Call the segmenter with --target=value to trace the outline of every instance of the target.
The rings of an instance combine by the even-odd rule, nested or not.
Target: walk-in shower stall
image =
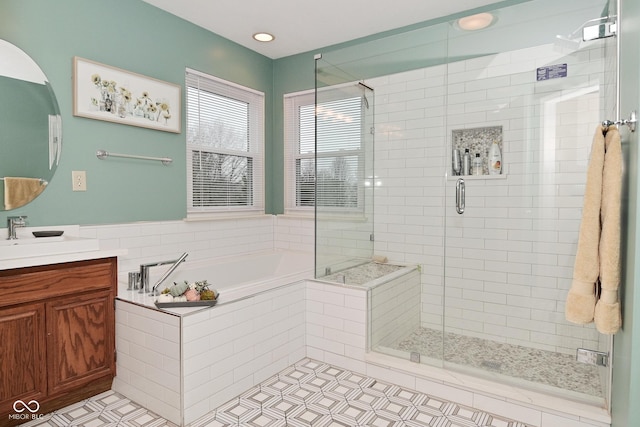
[[[369,351],[463,372],[598,405],[607,405],[611,368],[576,362],[576,351],[580,348],[610,354],[612,337],[598,333],[592,325],[574,325],[564,319],[564,300],[571,284],[591,142],[598,123],[616,116],[616,4],[603,0],[532,0],[493,10],[482,10],[487,27],[474,30],[458,19],[397,33],[316,55],[316,148],[316,276],[349,284],[349,268],[369,262],[417,266],[419,280],[406,282],[394,292],[376,292],[380,284],[370,287]],[[494,148],[496,144],[501,155],[499,169],[492,171]],[[392,308],[375,298],[403,300]],[[397,328],[388,328],[399,315],[404,319]],[[468,151],[470,166],[465,172],[464,157]]]

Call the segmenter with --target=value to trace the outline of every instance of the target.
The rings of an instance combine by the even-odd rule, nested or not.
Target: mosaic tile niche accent
[[[476,156],[476,153],[479,153],[482,160],[482,175],[489,175],[488,166],[488,158],[490,146],[494,141],[498,141],[502,155],[502,173],[505,174],[504,163],[503,136],[502,126],[495,126],[491,127],[486,127],[467,129],[458,129],[452,131],[452,150],[459,149],[461,158],[461,162],[466,148],[469,149],[471,160],[471,169],[470,173],[473,174],[473,160]],[[451,175],[456,175],[453,171]]]

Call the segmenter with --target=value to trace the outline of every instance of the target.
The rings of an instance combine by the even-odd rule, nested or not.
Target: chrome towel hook
[[[629,119],[613,121],[609,120],[602,121],[602,125],[605,131],[607,130],[609,126],[616,125],[624,125],[628,126],[631,132],[635,132],[636,128],[637,118],[637,114],[635,110],[630,113]]]

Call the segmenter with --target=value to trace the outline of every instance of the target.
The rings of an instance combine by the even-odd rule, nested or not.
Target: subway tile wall
[[[127,272],[139,270],[139,265],[146,262],[175,259],[183,252],[189,252],[187,262],[273,249],[293,250],[314,253],[313,218],[265,215],[265,216],[204,221],[162,221],[80,226],[81,237],[100,239],[100,249],[128,249],[127,255],[118,258],[119,279],[124,282],[127,278]]]
[[[603,116],[604,49],[587,47],[573,53],[563,52],[553,45],[545,45],[371,79],[366,83],[375,89],[376,127],[376,173],[383,183],[375,198],[376,251],[396,261],[422,264],[422,325],[441,330],[444,321],[447,331],[570,354],[578,347],[597,348],[597,335],[592,326],[571,325],[564,320],[564,299],[570,286],[579,227],[587,164],[594,131]],[[455,179],[449,177],[451,160],[451,134],[454,129],[503,126],[503,179],[466,179],[466,211],[462,216],[455,213]],[[536,82],[536,68],[564,63],[568,66],[568,77]]]
[[[379,347],[389,347],[407,337],[421,326],[420,299],[421,290],[420,273],[417,268],[410,272],[401,276],[394,278],[383,284],[372,288],[369,297],[370,322],[369,331],[370,340],[369,347],[374,351]]]
[[[118,300],[116,300],[116,326],[117,374],[112,384],[113,389],[174,423],[180,425],[182,408],[181,385],[181,330],[179,317]]]
[[[307,281],[305,298],[306,318],[306,348],[308,357],[358,372],[366,372],[365,355],[366,351],[367,323],[367,297],[365,288],[348,287],[315,281]]]
[[[304,282],[300,282],[242,300],[216,306],[214,310],[206,310],[183,317],[183,327],[184,423],[190,423],[273,375],[305,357],[305,341]]]

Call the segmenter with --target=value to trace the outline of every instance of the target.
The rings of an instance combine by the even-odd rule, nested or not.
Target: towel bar
[[[623,120],[615,120],[617,121],[606,120],[602,122],[602,126],[607,130],[609,126],[616,125],[627,125],[631,132],[635,132],[637,120],[637,114],[635,110],[630,113],[629,119]]]
[[[172,163],[173,159],[166,157],[155,157],[143,156],[124,154],[112,153],[105,150],[98,150],[96,153],[97,158],[103,160],[109,157],[114,157],[127,158],[147,160],[160,161],[166,166]]]

